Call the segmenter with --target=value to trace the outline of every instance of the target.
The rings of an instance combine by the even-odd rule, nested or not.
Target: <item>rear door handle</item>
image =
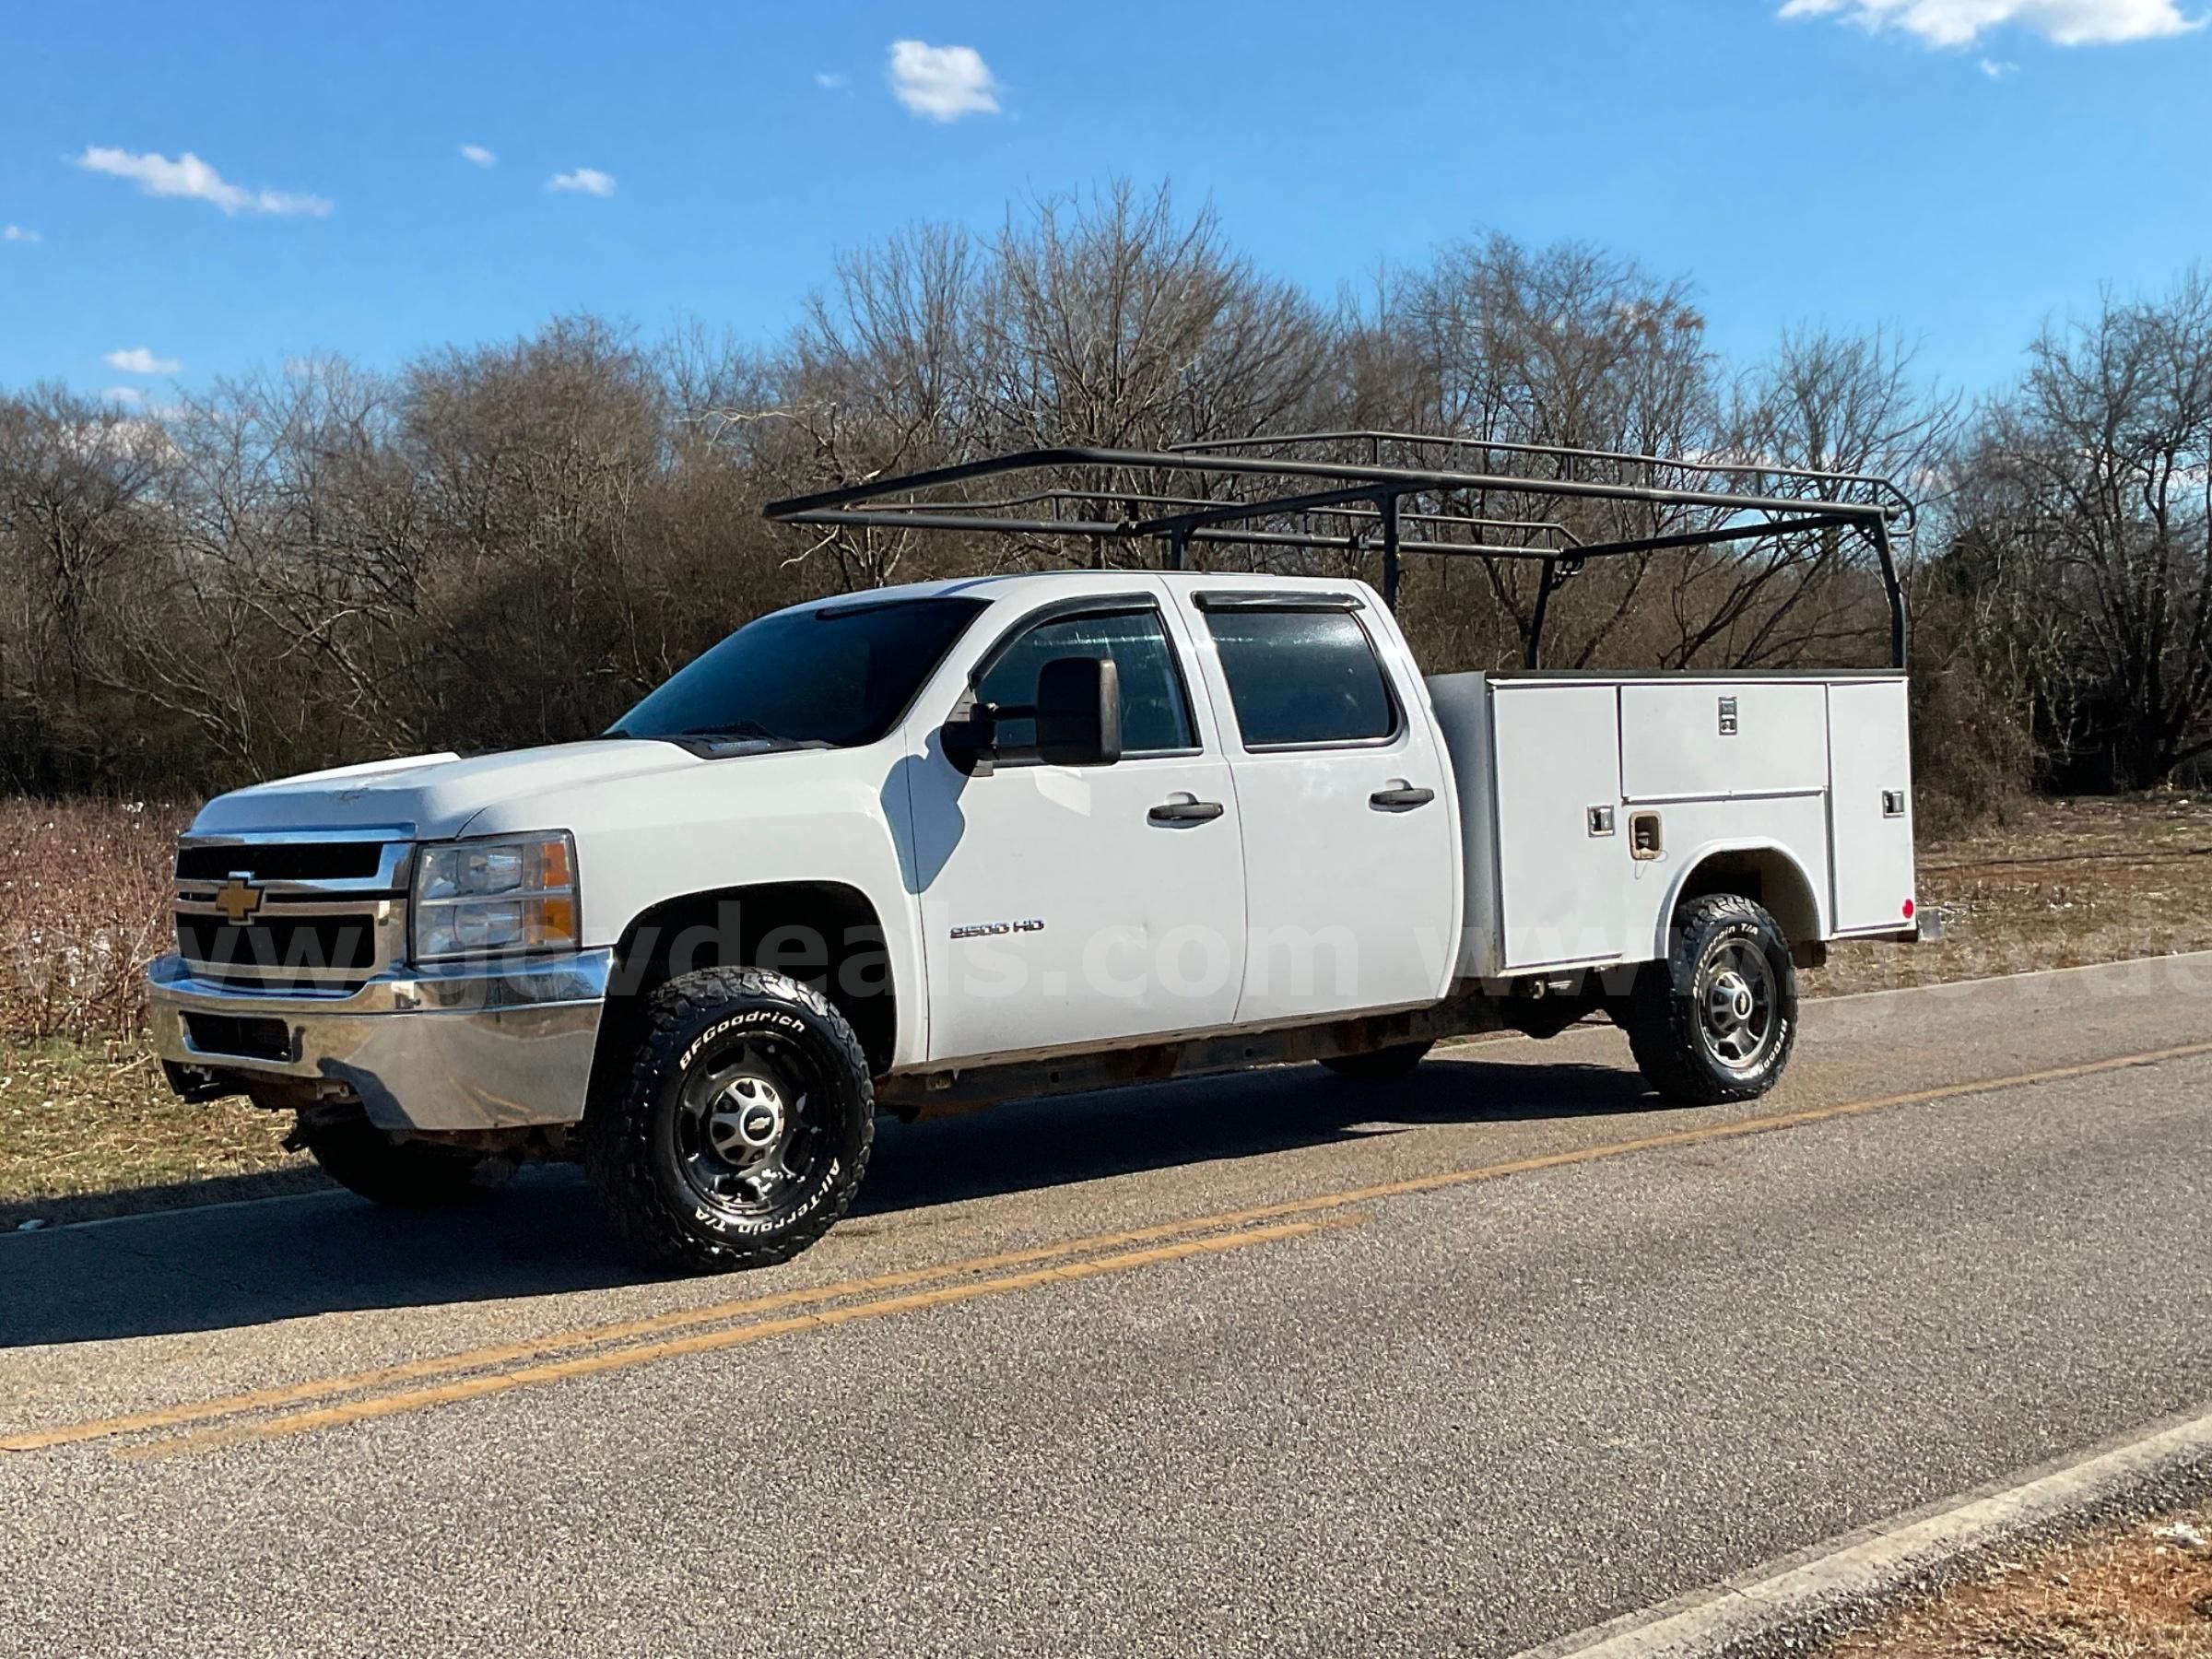
[[[1409,810],[1430,803],[1435,798],[1435,792],[1431,788],[1409,786],[1394,782],[1393,786],[1373,793],[1370,798],[1371,806],[1381,810],[1391,811]]]
[[[1225,808],[1220,803],[1200,801],[1188,795],[1175,797],[1150,809],[1148,818],[1152,824],[1166,826],[1203,823],[1217,819],[1224,816]]]

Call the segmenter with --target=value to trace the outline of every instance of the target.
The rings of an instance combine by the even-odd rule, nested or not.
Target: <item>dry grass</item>
[[[288,1124],[235,1100],[189,1107],[171,1096],[145,1042],[144,967],[169,947],[168,904],[174,837],[189,815],[180,808],[102,800],[52,803],[0,799],[0,1230],[28,1218],[75,1219],[209,1196],[231,1196],[313,1179],[301,1158],[280,1147]]]
[[[100,800],[50,803],[0,798],[0,1038],[18,1042],[63,1036],[80,1040],[135,1039],[146,1023],[143,968],[169,946],[168,901],[175,835],[190,818],[182,808]]]
[[[282,1150],[289,1119],[254,1110],[239,1100],[188,1106],[171,1095],[154,1059],[136,1043],[104,1045],[52,1040],[0,1046],[0,1231],[30,1218],[80,1219],[180,1202],[179,1187],[200,1187],[207,1196],[244,1196],[256,1190],[280,1190],[314,1179],[305,1157]]]
[[[2039,1659],[2212,1659],[2212,1548],[2177,1542],[2176,1524],[2212,1536],[2212,1512],[2198,1511],[2104,1530],[2043,1548],[1892,1615],[1821,1650],[1818,1659],[1986,1659],[2001,1655],[2032,1655]]]
[[[233,1100],[194,1109],[173,1101],[143,1046],[142,967],[168,946],[167,910],[172,837],[185,817],[178,808],[100,801],[53,804],[0,800],[0,1227],[28,1216],[66,1218],[180,1199],[180,1182],[230,1196],[239,1178],[267,1173],[283,1182],[312,1179],[280,1146],[282,1123]],[[1828,969],[1806,976],[1806,992],[1818,995],[2212,947],[2212,806],[2177,799],[2024,804],[2008,824],[1924,848],[1923,902],[1944,917],[1948,934],[1940,945],[1840,947]]]

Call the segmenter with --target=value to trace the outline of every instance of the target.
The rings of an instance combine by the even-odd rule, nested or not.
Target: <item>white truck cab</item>
[[[1658,1090],[1678,1100],[1749,1098],[1782,1075],[1795,1030],[1795,968],[1835,939],[1913,930],[1909,745],[1902,676],[1420,675],[1387,605],[1359,580],[1114,569],[957,580],[830,598],[760,618],[696,660],[597,739],[482,758],[420,756],[262,784],[209,802],[179,845],[176,949],[150,970],[157,1042],[173,1085],[193,1099],[235,1092],[299,1114],[299,1136],[337,1181],[401,1206],[448,1201],[519,1156],[581,1156],[620,1233],[662,1262],[705,1270],[782,1260],[818,1238],[848,1206],[868,1160],[875,1116],[1307,1058],[1360,1078],[1403,1075],[1442,1036],[1504,1028],[1547,1036],[1594,1012],[1618,1019]]]

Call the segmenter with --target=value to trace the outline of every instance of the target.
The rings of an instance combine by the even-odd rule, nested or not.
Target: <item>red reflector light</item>
[[[1902,915],[1904,919],[1910,920],[1915,915],[1915,905],[1913,900],[1909,898],[1902,904]]]

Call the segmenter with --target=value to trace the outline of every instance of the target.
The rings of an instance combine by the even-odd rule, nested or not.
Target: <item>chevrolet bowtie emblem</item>
[[[241,924],[257,912],[263,902],[264,895],[262,890],[239,876],[234,876],[212,896],[212,901],[233,925]]]

